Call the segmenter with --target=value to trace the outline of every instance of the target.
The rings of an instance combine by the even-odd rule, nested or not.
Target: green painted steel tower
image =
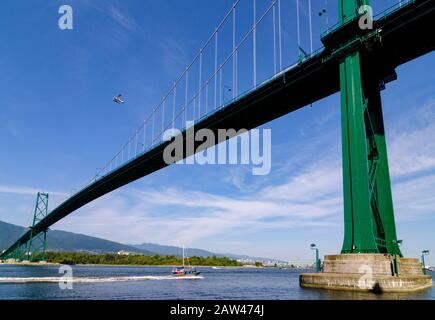
[[[39,233],[33,232],[34,226],[38,224],[41,220],[47,216],[48,212],[48,202],[49,194],[45,193],[38,192],[35,207],[32,225],[30,228],[31,230],[31,235],[30,239],[28,243],[27,252],[28,260],[33,261],[38,260],[43,261],[45,260],[46,240],[46,236],[47,230]]]
[[[389,171],[380,90],[384,79],[378,65],[372,61],[363,48],[347,54],[340,62],[341,111],[342,123],[343,178],[345,231],[342,253],[384,253],[401,255],[397,241]],[[342,24],[360,19],[358,11],[363,5],[369,5],[369,0],[339,0],[339,18]]]
[[[31,235],[29,240],[25,243],[21,244],[15,246],[11,253],[4,258],[9,259],[13,259],[17,261],[27,260],[30,261],[45,261],[46,240],[46,236],[47,230],[38,233],[33,231],[34,227],[44,218],[48,215],[48,201],[49,195],[45,193],[38,192],[34,209],[32,225],[29,227],[31,231]]]

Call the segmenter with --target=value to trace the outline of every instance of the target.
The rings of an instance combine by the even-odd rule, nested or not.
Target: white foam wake
[[[71,279],[72,283],[93,283],[110,282],[133,281],[161,280],[198,280],[204,278],[201,276],[123,276],[117,277],[72,277]],[[0,277],[0,283],[54,283],[65,282],[67,279],[63,277]]]

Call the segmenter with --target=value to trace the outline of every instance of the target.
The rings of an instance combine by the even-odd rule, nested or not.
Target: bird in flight
[[[113,98],[113,101],[118,104],[122,104],[126,102],[121,99],[122,95],[120,94],[116,96]]]

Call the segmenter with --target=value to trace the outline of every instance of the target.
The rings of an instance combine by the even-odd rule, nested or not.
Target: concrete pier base
[[[323,265],[323,271],[320,273],[300,274],[300,287],[325,289],[376,292],[413,292],[426,289],[432,287],[432,277],[428,275],[424,275],[420,263],[418,259],[406,258],[397,257],[398,272],[399,276],[396,275],[394,260],[393,256],[381,254],[342,254],[338,255],[326,255]]]

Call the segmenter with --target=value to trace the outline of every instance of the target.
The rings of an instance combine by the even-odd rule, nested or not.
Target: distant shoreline
[[[79,252],[46,252],[45,256],[39,253],[35,254],[30,257],[22,257],[22,259],[12,259],[2,260],[1,264],[22,265],[30,266],[49,265],[106,266],[115,266],[124,267],[128,266],[149,267],[158,267],[173,268],[179,266],[185,265],[184,260],[180,257],[174,255],[166,256],[156,255],[152,256],[108,253],[104,254],[95,254]],[[193,256],[188,258],[187,265],[203,268],[209,267],[217,269],[228,268],[241,268],[246,269],[253,268],[257,269],[270,268],[278,268],[283,269],[291,266],[285,266],[275,263],[275,265],[265,264],[261,261],[255,261],[255,265],[252,261],[238,261],[233,258],[211,256],[213,257],[203,257]]]
[[[137,264],[66,264],[51,262],[0,262],[0,265],[25,266],[58,266],[62,265],[79,266],[86,266],[95,267],[99,266],[108,267],[160,267],[173,268],[180,265],[151,265],[143,264],[145,265]],[[238,268],[245,269],[305,269],[303,268],[280,267],[268,266],[251,266],[247,265],[233,266],[219,266],[195,265],[192,267],[201,268],[209,268],[214,269],[218,268],[221,269],[225,268],[226,269],[240,269]]]
[[[92,266],[119,267],[162,267],[173,268],[179,265],[150,265],[128,264],[67,264],[65,265],[78,266],[89,266],[94,267]],[[15,263],[7,262],[0,262],[0,265],[29,266],[59,266],[65,264],[50,262],[13,262]],[[279,269],[279,267],[249,266],[206,266],[196,265],[193,267],[200,268],[218,268],[235,269],[239,268],[248,269],[258,269],[275,268]],[[290,269],[289,267],[285,269]]]

